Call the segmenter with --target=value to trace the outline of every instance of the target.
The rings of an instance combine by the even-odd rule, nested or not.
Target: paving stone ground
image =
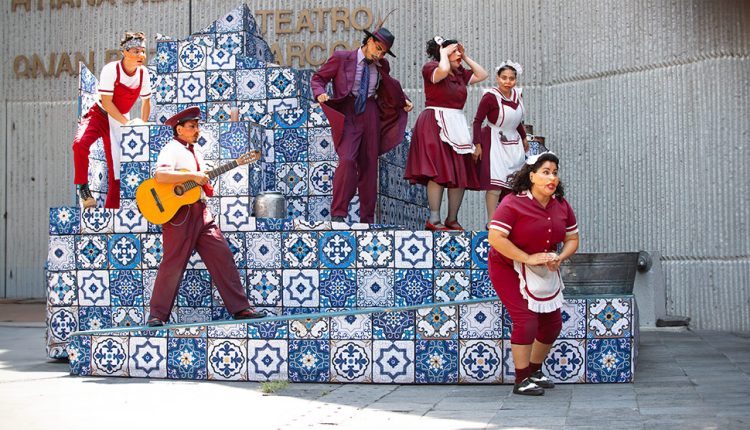
[[[232,383],[85,377],[69,377],[67,363],[47,359],[44,352],[44,328],[39,323],[37,304],[0,304],[0,429],[166,429],[242,428],[254,429],[484,429],[750,429],[750,333],[658,330],[641,331],[640,353],[636,369],[636,382],[631,384],[561,385],[537,398],[512,395],[510,385],[490,386],[475,385],[443,386],[340,384],[286,384],[270,394],[263,394],[263,384],[251,382]]]

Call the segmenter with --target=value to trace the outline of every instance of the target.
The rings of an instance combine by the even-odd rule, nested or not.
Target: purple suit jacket
[[[399,82],[390,76],[390,66],[387,60],[381,59],[376,64],[379,76],[379,83],[376,91],[381,123],[379,154],[388,152],[403,141],[407,122],[407,114],[403,109],[406,103],[406,97]],[[350,93],[355,80],[357,50],[351,51],[336,51],[311,78],[311,86],[313,94],[316,100],[319,95],[325,93],[327,83],[333,81],[333,97],[325,104],[339,111],[338,107]],[[334,146],[338,147],[340,143],[334,139]],[[332,122],[331,127],[336,127]]]

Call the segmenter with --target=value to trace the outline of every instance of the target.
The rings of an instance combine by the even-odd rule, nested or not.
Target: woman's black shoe
[[[530,380],[530,378],[526,378],[521,382],[514,385],[513,392],[514,394],[534,396],[539,396],[544,395],[544,389]]]
[[[554,382],[544,375],[541,370],[532,373],[529,378],[532,382],[541,387],[545,389],[551,389],[555,387]]]

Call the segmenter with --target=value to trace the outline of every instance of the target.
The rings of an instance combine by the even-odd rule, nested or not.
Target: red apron
[[[89,159],[88,158],[91,146],[97,139],[102,138],[108,170],[108,190],[105,208],[119,208],[120,184],[119,176],[121,152],[120,142],[121,138],[120,124],[109,117],[101,106],[97,102],[82,119],[77,131],[73,146],[75,171],[74,184],[83,184],[88,182]],[[120,61],[116,68],[116,79],[114,84],[112,101],[119,111],[127,117],[129,112],[139,97],[143,81],[143,70],[139,69],[139,83],[137,88],[130,88],[120,83],[120,76],[122,65]],[[112,144],[114,140],[115,147],[113,152]]]

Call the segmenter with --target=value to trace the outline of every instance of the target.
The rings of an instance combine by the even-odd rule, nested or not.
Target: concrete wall
[[[293,27],[301,9],[369,7],[376,16],[397,8],[385,25],[397,36],[392,69],[420,110],[423,105],[421,74],[425,41],[436,34],[463,40],[468,54],[489,70],[506,57],[522,63],[526,71],[521,77],[530,122],[562,159],[562,175],[582,228],[582,252],[660,250],[666,279],[668,312],[691,316],[695,327],[729,330],[750,329],[750,231],[747,220],[750,186],[742,175],[750,159],[750,89],[750,3],[742,0],[690,1],[575,1],[517,0],[340,2],[316,1],[248,1],[251,10],[292,10]],[[60,3],[54,0],[39,11],[34,1],[29,12],[12,2],[3,3],[3,54],[8,61],[0,73],[3,88],[0,118],[3,133],[0,172],[6,179],[0,190],[0,209],[8,215],[0,229],[5,246],[0,264],[5,273],[0,295],[7,297],[41,296],[49,206],[72,203],[72,158],[69,148],[74,129],[76,82],[75,77],[17,79],[12,64],[18,55],[95,51],[97,74],[103,63],[103,50],[116,46],[122,31],[138,27],[153,36],[156,32],[182,37],[207,25],[239,3],[227,0],[205,2],[177,0],[154,2],[114,0],[93,7],[83,0],[80,7],[49,8]],[[329,19],[323,27],[294,34],[276,34],[273,15],[268,18],[266,39],[284,48],[293,43],[360,41],[361,32],[339,24],[334,32]],[[468,193],[459,218],[467,228],[481,229],[485,221],[482,194]],[[493,84],[490,80],[471,90],[465,111],[470,122],[483,89]],[[83,18],[92,24],[76,25]]]

